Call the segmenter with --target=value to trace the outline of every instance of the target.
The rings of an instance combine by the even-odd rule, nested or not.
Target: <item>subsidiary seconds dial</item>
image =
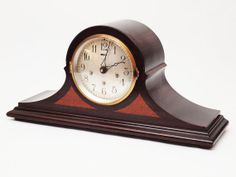
[[[129,95],[133,89],[138,75],[138,71],[132,54],[126,45],[118,39],[112,36],[105,34],[97,34],[89,37],[80,43],[74,52],[71,62],[71,72],[76,86],[81,93],[83,95],[89,100],[95,103],[103,105],[113,105],[119,103],[129,96]]]

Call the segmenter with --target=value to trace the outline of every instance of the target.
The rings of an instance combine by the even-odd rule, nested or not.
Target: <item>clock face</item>
[[[138,72],[136,66],[135,61],[132,54],[125,44],[118,39],[112,36],[104,34],[96,34],[98,35],[93,35],[82,41],[80,45],[75,49],[71,62],[71,71],[75,84],[82,95],[83,95],[92,102],[103,105],[113,105],[119,103],[129,96],[134,87],[137,78]]]

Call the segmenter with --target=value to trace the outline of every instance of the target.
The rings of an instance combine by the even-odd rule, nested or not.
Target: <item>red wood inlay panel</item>
[[[63,97],[54,104],[57,104],[65,106],[80,107],[85,108],[94,109],[94,108],[82,100],[78,94],[74,91],[73,87],[71,87],[64,97]]]
[[[145,116],[154,117],[158,118],[159,116],[146,104],[141,95],[138,95],[133,102],[129,105],[119,110],[114,111],[116,112],[128,114],[139,115]],[[55,104],[63,105],[64,106],[79,107],[83,108],[92,109],[94,110],[95,108],[83,101],[73,88],[74,87],[71,87],[64,97],[63,97],[56,102]]]
[[[121,109],[116,111],[117,112],[130,114],[141,115],[146,116],[159,118],[159,116],[146,104],[141,95],[138,95],[134,101],[129,105],[124,108]]]

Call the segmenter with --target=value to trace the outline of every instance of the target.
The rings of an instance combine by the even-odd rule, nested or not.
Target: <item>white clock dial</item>
[[[74,81],[79,91],[89,100],[99,104],[106,105],[113,105],[118,103],[128,97],[134,87],[138,72],[136,66],[134,59],[130,51],[126,46],[126,45],[116,38],[112,36],[103,34],[98,34],[89,37],[82,42],[76,49],[73,56],[71,64],[71,70]]]

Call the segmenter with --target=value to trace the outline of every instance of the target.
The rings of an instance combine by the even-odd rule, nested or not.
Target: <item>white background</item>
[[[40,177],[55,176],[86,177],[90,176],[103,177],[169,177],[173,176],[190,177],[236,177],[236,110],[235,106],[236,76],[236,0],[176,0],[130,1],[120,0],[76,1],[44,0],[37,1],[29,0],[0,0],[0,79],[1,83],[0,100],[0,177]],[[172,86],[181,94],[190,100],[204,106],[221,110],[221,112],[230,122],[224,135],[212,150],[206,150],[155,142],[94,133],[83,131],[46,126],[15,121],[5,116],[6,112],[12,109],[19,101],[45,90],[52,89],[59,89],[63,84],[65,77],[64,71],[66,51],[71,41],[77,33],[89,26],[111,22],[120,19],[131,19],[141,21],[150,27],[158,35],[162,42],[165,50],[167,67],[166,72],[167,77]]]

